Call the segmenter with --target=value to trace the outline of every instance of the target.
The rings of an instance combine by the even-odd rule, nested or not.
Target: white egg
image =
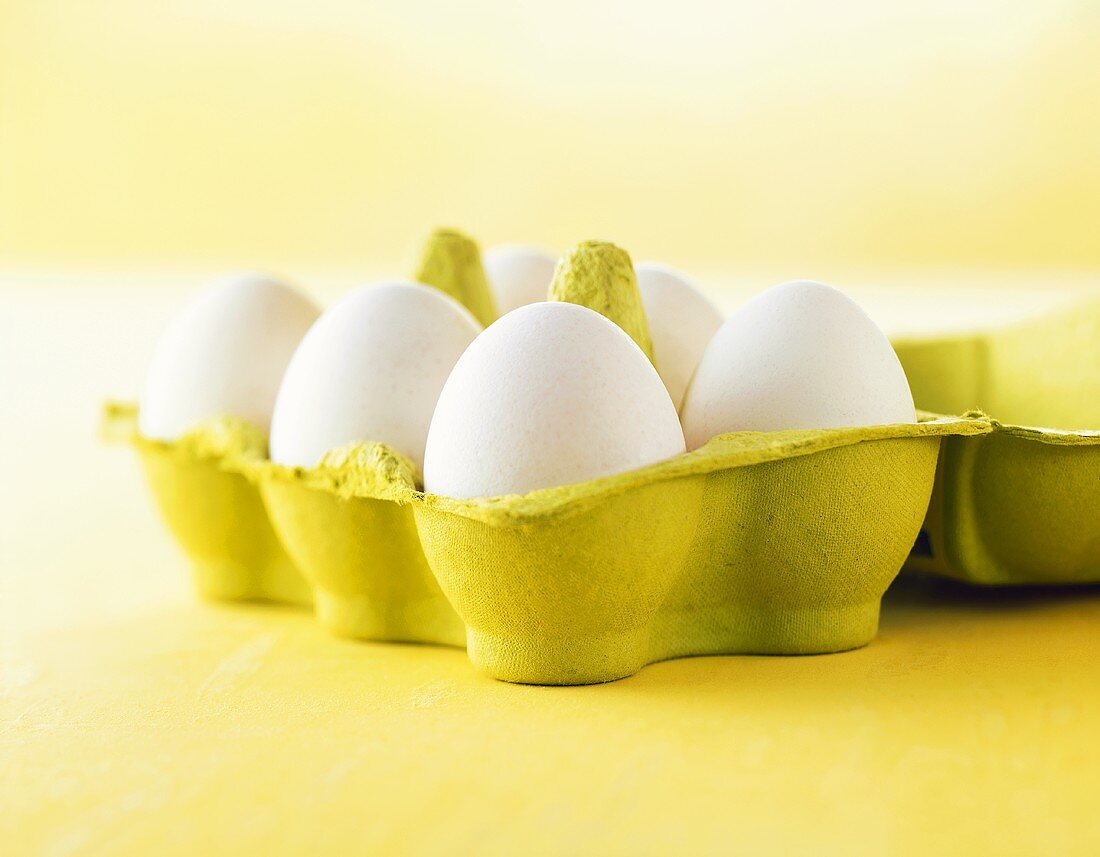
[[[298,291],[275,279],[259,273],[241,273],[219,279],[194,296],[168,326],[156,346],[140,402],[139,430],[145,437],[172,441],[208,418],[226,416],[242,417],[267,432],[279,383],[299,341],[319,314],[318,308]]]
[[[679,408],[689,382],[708,343],[723,323],[722,314],[691,280],[678,271],[658,263],[647,262],[635,266],[638,285],[648,320],[656,366],[675,405]]]
[[[278,393],[271,429],[270,459],[285,466],[315,466],[327,451],[350,442],[373,441],[387,444],[422,468],[427,432],[439,393],[456,361],[482,328],[463,306],[439,290],[418,283],[394,282],[360,287],[327,310],[306,334],[290,363]]]
[[[424,469],[426,491],[462,498],[520,494],[547,487],[577,483],[645,466],[685,452],[684,438],[675,409],[655,369],[635,342],[615,324],[591,309],[566,302],[543,302],[522,307],[497,320],[476,339],[457,363],[440,396],[428,436]]]
[[[546,301],[549,288],[555,272],[556,260],[553,255],[539,248],[520,245],[502,245],[484,251],[482,259],[487,277],[494,294],[499,315],[503,315],[518,307],[532,303]]]
[[[888,339],[859,306],[836,288],[810,281],[794,281],[775,286],[751,299],[721,327],[706,349],[688,389],[681,412],[688,448],[695,449],[717,434],[744,430],[767,431],[895,424],[915,421],[915,409],[906,376]]]

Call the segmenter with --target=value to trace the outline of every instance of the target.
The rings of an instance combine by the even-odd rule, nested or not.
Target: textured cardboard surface
[[[228,525],[210,526],[205,517],[219,510],[237,532],[234,503],[252,505],[262,496],[279,538],[314,589],[319,619],[337,634],[379,640],[462,644],[464,633],[472,663],[499,679],[523,683],[579,684],[621,679],[653,661],[698,654],[813,654],[859,647],[874,638],[881,596],[902,565],[926,511],[941,437],[989,431],[983,419],[929,418],[920,423],[853,429],[732,434],[716,438],[699,450],[630,473],[509,497],[461,500],[419,493],[411,466],[380,444],[351,445],[310,470],[279,468],[267,463],[245,424],[234,438],[231,421],[219,420],[172,445],[147,441],[132,431],[133,409],[118,408],[107,415],[115,433],[129,436],[154,468],[169,460],[173,468],[152,470],[155,494],[185,498],[161,509],[201,569],[219,567],[195,532],[225,533]],[[177,472],[190,455],[197,474],[220,470],[235,492]],[[236,559],[236,542],[226,541],[227,561]]]

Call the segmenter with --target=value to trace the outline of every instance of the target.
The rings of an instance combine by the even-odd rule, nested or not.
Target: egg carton
[[[512,497],[457,499],[420,492],[411,463],[381,444],[356,444],[331,451],[316,468],[284,468],[267,461],[263,433],[237,420],[215,419],[175,442],[152,441],[137,434],[135,407],[112,406],[106,415],[110,433],[135,444],[160,511],[194,566],[198,592],[211,599],[313,600],[319,621],[339,635],[374,640],[466,645],[472,663],[503,681],[542,684],[586,684],[623,678],[652,662],[683,656],[729,654],[816,654],[865,646],[876,634],[881,597],[905,561],[926,515],[940,444],[990,432],[988,419],[923,415],[918,423],[862,428],[735,433],[716,437],[696,451],[635,471]]]
[[[919,406],[955,412],[978,405],[991,415],[989,432],[981,436],[945,438],[927,518],[906,567],[972,583],[990,585],[1100,583],[1100,336],[1100,299],[1093,298],[1016,324],[962,334],[903,339],[893,342]]]

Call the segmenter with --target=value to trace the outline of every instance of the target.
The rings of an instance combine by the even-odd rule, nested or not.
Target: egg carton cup
[[[1010,326],[955,335],[896,340],[894,344],[919,406],[958,412],[977,405],[990,414],[991,432],[982,436],[945,438],[932,497],[923,529],[906,567],[981,585],[1072,584],[1100,582],[1100,420],[1100,299],[1093,299]]]
[[[111,402],[104,409],[102,427],[105,440],[129,442],[137,451],[151,494],[163,520],[190,561],[196,592],[207,601],[263,601],[305,606],[312,605],[312,591],[283,548],[270,523],[269,516],[253,480],[244,474],[249,464],[267,445],[262,433],[235,419],[213,420],[175,442],[148,439],[137,433],[137,407]]]
[[[987,419],[925,416],[917,423],[874,427],[723,435],[694,451],[640,470],[517,496],[462,500],[419,492],[412,464],[382,444],[357,444],[332,451],[316,469],[286,468],[267,462],[258,432],[230,419],[204,425],[174,445],[148,441],[137,434],[134,409],[115,407],[106,415],[111,434],[136,444],[162,514],[195,565],[200,593],[217,598],[273,598],[284,592],[295,565],[310,584],[319,620],[336,634],[367,639],[464,645],[475,665],[500,680],[540,684],[587,684],[623,678],[652,662],[683,656],[729,654],[817,654],[866,645],[876,634],[881,597],[909,554],[928,506],[941,441],[990,432]]]

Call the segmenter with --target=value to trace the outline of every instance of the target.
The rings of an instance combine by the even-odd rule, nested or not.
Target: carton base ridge
[[[269,566],[260,573],[250,567],[193,561],[191,565],[192,577],[197,595],[204,601],[212,603],[246,602],[271,603],[308,608],[313,601],[307,584],[298,579],[298,571],[287,563],[284,568],[277,565]]]
[[[729,605],[700,610],[689,616],[663,617],[655,631],[651,660],[665,660],[679,657],[725,655],[790,655],[829,654],[853,650],[869,644],[877,634],[881,600],[877,598],[863,603],[839,606],[796,608],[765,605]]]
[[[649,633],[647,627],[612,634],[584,636],[524,637],[508,634],[497,634],[467,629],[467,649],[470,660],[476,667],[496,679],[519,684],[544,685],[579,685],[605,683],[633,675],[649,662]]]
[[[727,606],[657,623],[652,636],[646,628],[611,635],[568,637],[525,637],[468,630],[467,638],[469,658],[478,668],[497,679],[514,683],[538,685],[574,685],[604,683],[633,675],[647,664],[685,657],[749,655],[773,656],[841,653],[867,646],[877,634],[881,601],[877,600],[838,607],[794,609],[765,605]]]
[[[429,616],[426,613],[440,614],[437,604],[409,605],[397,611],[371,594],[357,593],[337,593],[317,587],[313,590],[315,613],[320,623],[333,635],[354,639],[387,642],[419,643],[460,647],[464,645],[464,637],[458,618],[439,615]]]

